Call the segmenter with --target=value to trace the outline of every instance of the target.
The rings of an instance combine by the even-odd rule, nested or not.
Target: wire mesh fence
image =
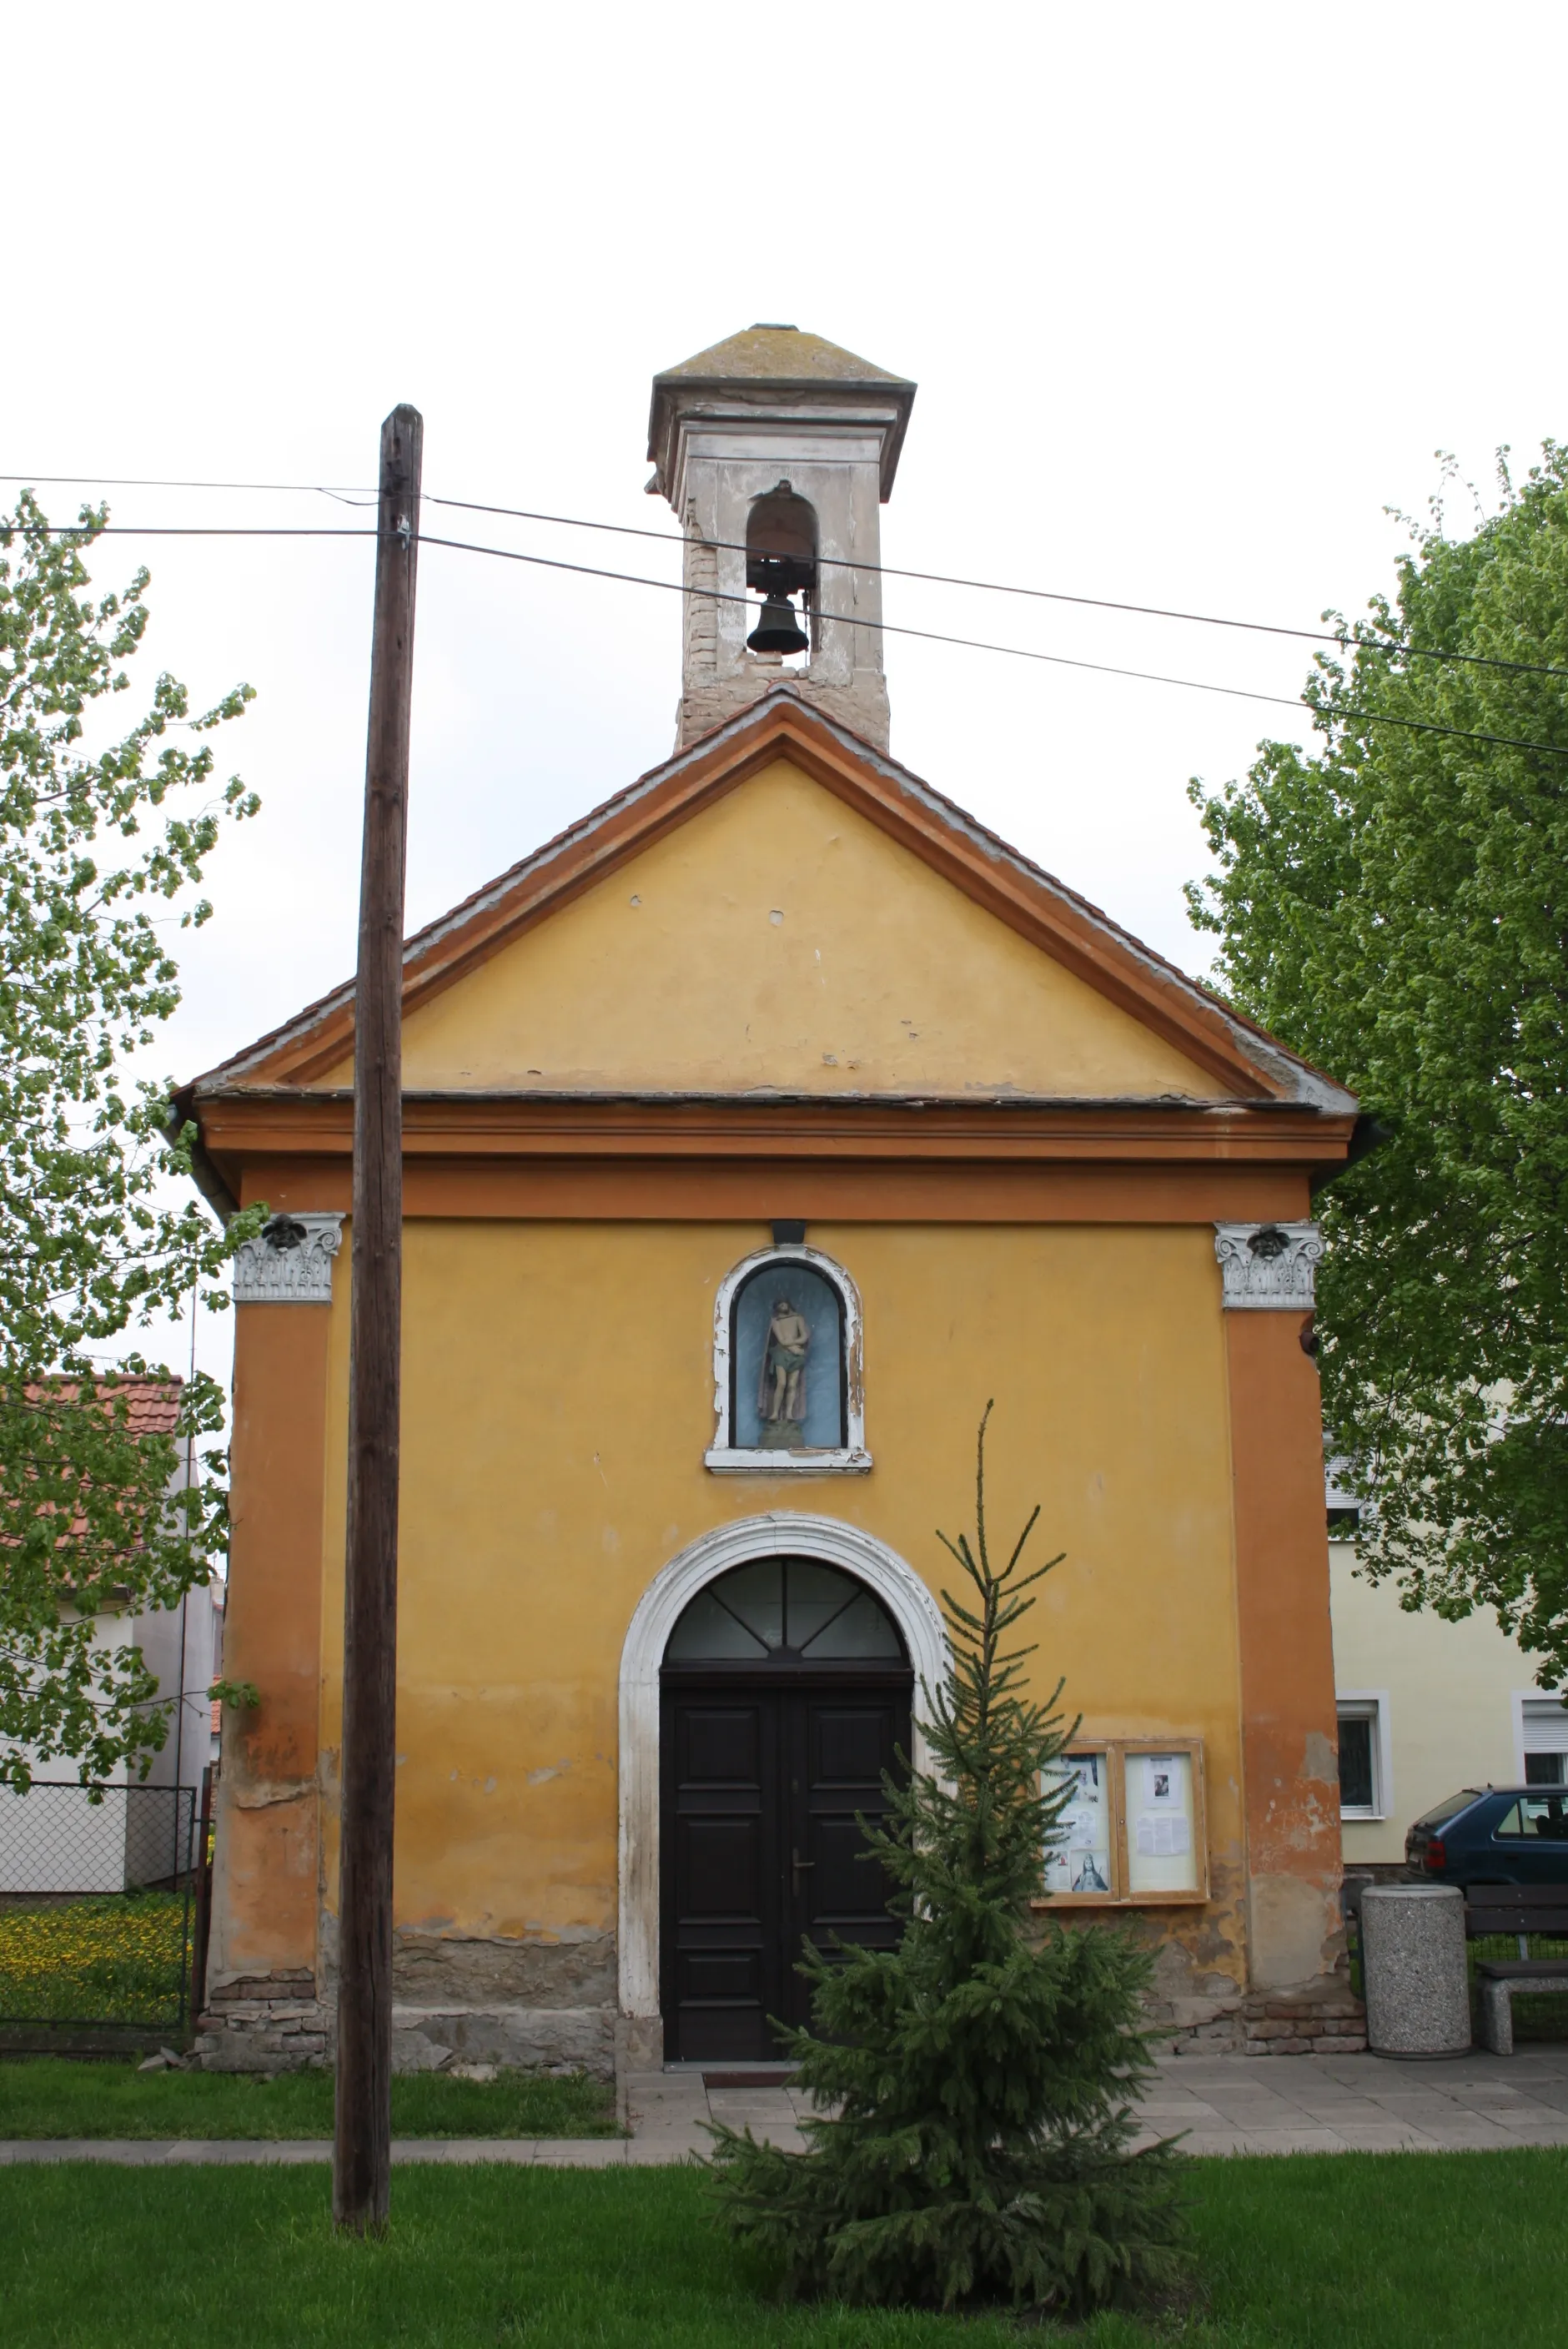
[[[117,1785],[85,1787],[77,1783],[36,1780],[26,1795],[0,1789],[0,2043],[48,2045],[94,2033],[104,2042],[182,2033],[189,2014],[198,1850],[197,1793],[191,1786]]]

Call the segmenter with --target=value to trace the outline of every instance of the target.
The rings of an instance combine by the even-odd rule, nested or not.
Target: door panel
[[[876,1824],[886,1811],[882,1775],[895,1771],[897,1750],[908,1751],[911,1705],[903,1691],[878,1691],[841,1696],[803,1692],[791,1700],[790,1851],[810,1866],[793,1868],[789,1940],[793,1956],[806,1939],[830,1957],[835,1940],[880,1949],[895,1946],[902,1928],[886,1906],[893,1887],[883,1870],[866,1853],[859,1818]],[[788,2019],[799,2025],[810,2022],[810,1989],[790,1962],[785,1989]]]
[[[669,2060],[769,2060],[779,2053],[769,2017],[809,2023],[809,1991],[795,1971],[805,1936],[825,1950],[834,1940],[891,1948],[900,1930],[884,1907],[891,1886],[865,1857],[856,1814],[876,1819],[885,1808],[881,1779],[910,1741],[910,1695],[900,1688],[745,1691],[732,1686],[723,1691],[666,1689],[662,1705],[662,2001]]]
[[[746,2058],[772,2053],[765,2019],[778,2006],[778,1698],[769,1692],[722,1702],[705,1696],[666,1696],[663,1704],[662,1796],[664,1817],[662,2002],[669,2026],[666,2053],[672,2059]]]

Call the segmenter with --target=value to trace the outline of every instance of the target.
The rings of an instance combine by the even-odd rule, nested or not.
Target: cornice
[[[1041,1162],[1099,1159],[1122,1162],[1233,1161],[1334,1169],[1346,1159],[1355,1120],[1276,1101],[1116,1100],[870,1096],[418,1092],[404,1095],[405,1158],[820,1158],[837,1161]],[[206,1149],[226,1170],[278,1156],[347,1157],[353,1150],[353,1098],[350,1090],[263,1087],[204,1088],[192,1102]]]

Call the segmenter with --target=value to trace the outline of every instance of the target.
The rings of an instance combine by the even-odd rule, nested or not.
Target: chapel
[[[944,1531],[971,1522],[976,1425],[988,1398],[991,1521],[1012,1531],[1041,1502],[1040,1557],[1063,1552],[1029,1620],[1042,1694],[1063,1674],[1074,1737],[1068,1841],[1051,1853],[1040,1906],[1128,1925],[1156,1950],[1157,2017],[1174,2041],[1346,2031],[1323,1454],[1313,1339],[1314,1195],[1357,1151],[1356,1100],[964,812],[984,777],[933,787],[892,758],[882,651],[880,506],[892,495],[916,387],[794,326],[758,325],[654,378],[648,454],[686,541],[682,676],[674,753],[414,937],[404,949],[404,1347],[397,1690],[395,2061],[401,2067],[766,2063],[777,2019],[804,2021],[800,1947],[892,1936],[881,1880],[858,1857],[887,1773],[923,1757],[922,1693],[944,1671]],[[348,1356],[354,997],[346,985],[182,1090],[200,1182],[220,1213],[264,1201],[271,1220],[238,1254],[226,1673],[260,1697],[224,1722],[203,2061],[272,2070],[325,2059],[334,2000]]]

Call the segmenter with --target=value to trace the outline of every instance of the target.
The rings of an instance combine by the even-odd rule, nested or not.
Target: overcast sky
[[[756,319],[795,321],[920,384],[884,537],[887,563],[1305,626],[1385,585],[1406,534],[1383,509],[1424,510],[1444,448],[1488,491],[1500,442],[1522,468],[1543,435],[1568,432],[1561,244],[1560,10],[1535,5],[1191,6],[808,6],[788,0],[696,12],[616,6],[277,5],[252,11],[147,4],[14,12],[5,31],[10,334],[0,388],[0,471],[370,484],[381,417],[400,398],[423,409],[428,490],[674,533],[668,508],[643,494],[649,377]],[[163,1065],[193,1075],[349,974],[353,961],[371,585],[363,543],[109,542],[96,559],[106,585],[148,556],[154,618],[142,667],[170,667],[203,703],[243,678],[259,698],[221,749],[265,803],[212,861],[213,920],[184,954],[185,997]],[[678,678],[678,599],[428,548],[420,563],[408,915],[418,926],[671,750]],[[889,639],[894,754],[1170,956],[1202,967],[1180,889],[1204,864],[1185,782],[1243,771],[1262,732],[1303,733],[1289,710]],[[890,582],[888,618],[1288,696],[1300,690],[1309,648],[1285,641]],[[346,522],[361,517],[322,498],[112,490],[116,521]],[[676,577],[673,555],[632,543],[503,523],[496,542]],[[41,492],[65,515],[77,490]]]

